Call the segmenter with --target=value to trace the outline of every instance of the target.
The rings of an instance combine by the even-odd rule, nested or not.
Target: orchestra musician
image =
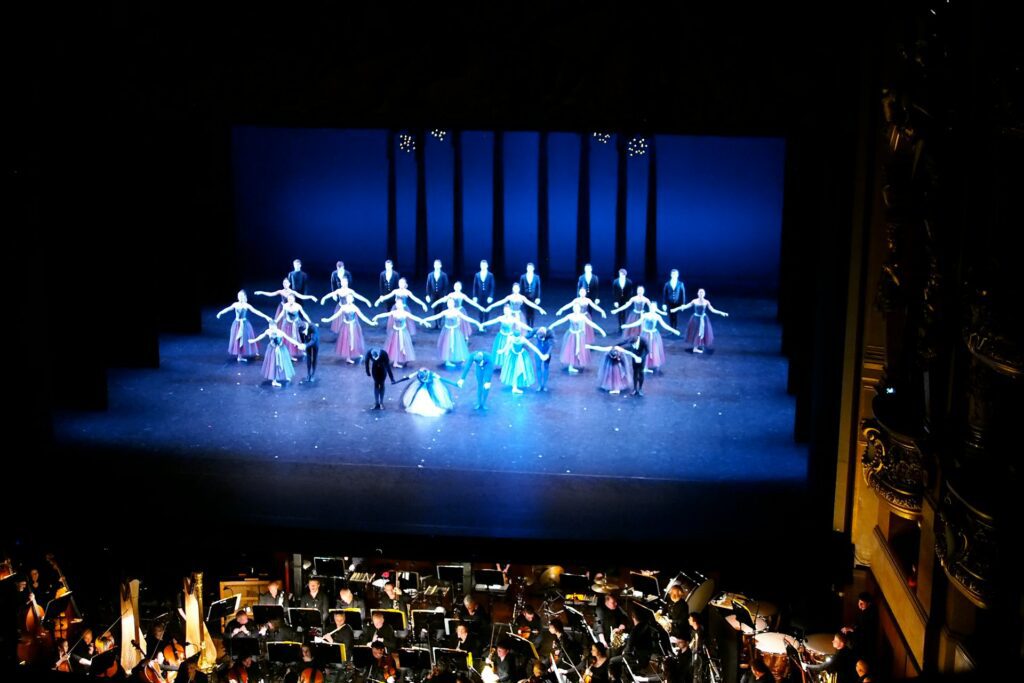
[[[407,596],[403,593],[398,591],[393,581],[387,581],[383,587],[384,594],[381,598],[380,603],[380,609],[387,609],[400,610],[408,613],[408,608],[409,602]]]
[[[466,623],[469,629],[478,639],[490,629],[490,618],[486,610],[482,608],[474,596],[470,595],[466,595],[463,601],[464,608],[461,612],[461,620]]]
[[[496,657],[490,658],[489,660],[493,666],[494,673],[497,677],[497,683],[516,683],[519,679],[517,662],[511,648],[511,642],[506,639],[502,639],[497,644],[495,650]]]
[[[324,642],[331,644],[343,644],[347,655],[351,655],[354,638],[354,632],[351,626],[346,623],[347,614],[343,611],[335,611],[331,613],[333,620],[333,624],[330,630],[323,637]]]
[[[339,596],[335,603],[335,609],[357,609],[364,620],[366,616],[366,608],[365,603],[361,598],[357,598],[351,589],[348,585],[344,585],[339,590]]]
[[[467,623],[461,622],[456,625],[454,639],[450,648],[477,655],[481,652],[482,647],[478,639],[470,632]]]
[[[259,594],[257,604],[263,606],[280,606],[286,609],[289,607],[289,602],[288,597],[282,589],[282,581],[278,580],[274,580],[268,583],[267,592]]]
[[[688,619],[689,615],[689,607],[683,598],[684,594],[682,588],[677,584],[669,588],[668,597],[667,616],[670,622],[670,628],[669,635],[674,644],[678,641],[689,641],[690,631]]]
[[[261,628],[251,622],[248,614],[243,608],[236,612],[235,618],[226,625],[225,630],[225,635],[229,638],[253,638],[266,633],[266,628]]]
[[[597,606],[595,613],[595,620],[594,627],[599,639],[607,648],[611,648],[611,644],[616,637],[624,634],[628,627],[630,621],[624,610],[619,606],[617,596],[609,594],[604,597],[603,604]]]
[[[623,656],[636,671],[647,666],[655,655],[667,656],[671,648],[668,634],[654,619],[650,612],[638,608],[631,611],[631,618],[633,626],[622,652]]]
[[[370,645],[373,658],[373,662],[366,676],[366,683],[400,683],[400,672],[394,654],[389,652],[382,641],[377,640]]]
[[[832,641],[833,646],[837,651],[828,657],[821,664],[813,664],[803,663],[802,666],[805,671],[812,672],[826,671],[835,675],[835,683],[858,683],[858,678],[856,668],[856,656],[851,646],[850,639],[846,634],[840,631],[836,633]]]
[[[388,652],[394,652],[397,647],[397,638],[394,630],[392,626],[385,623],[384,615],[378,612],[372,614],[370,625],[365,627],[363,631],[362,642],[368,644],[382,643]]]
[[[189,659],[181,669],[176,679],[176,683],[208,683],[208,679],[207,675],[199,670],[197,661],[194,659]]]
[[[516,618],[514,626],[517,634],[533,643],[535,647],[540,648],[543,640],[544,630],[539,617],[531,605],[526,604]]]
[[[610,679],[608,649],[602,642],[594,642],[591,646],[591,653],[590,662],[587,668],[584,672],[581,683],[609,683]]]
[[[556,655],[556,658],[564,658],[571,666],[577,666],[583,653],[579,645],[565,633],[565,627],[562,621],[558,618],[554,618],[549,622],[548,631],[551,637],[550,653]]]
[[[751,662],[748,670],[741,676],[740,683],[772,683],[774,679],[768,667],[762,659],[754,658]]]
[[[308,608],[317,609],[321,614],[321,619],[326,620],[329,607],[329,599],[326,593],[321,590],[321,580],[317,577],[310,577],[307,583],[307,590],[302,597],[299,606],[303,608]]]
[[[689,615],[688,620],[691,631],[691,635],[688,647],[690,654],[690,666],[693,683],[706,683],[710,680],[710,663],[707,656],[702,614],[695,612]]]
[[[227,671],[226,678],[229,683],[250,683],[249,670],[253,663],[253,656],[248,654],[237,660],[233,666]]]

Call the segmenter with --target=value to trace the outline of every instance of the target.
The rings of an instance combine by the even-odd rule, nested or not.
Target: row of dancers
[[[335,347],[338,356],[352,365],[366,356],[366,344],[361,323],[376,327],[382,319],[387,319],[387,335],[384,349],[394,367],[401,368],[417,359],[413,339],[416,325],[441,327],[437,342],[440,359],[451,369],[470,360],[469,339],[475,330],[498,325],[498,332],[490,350],[494,369],[514,368],[509,384],[518,392],[540,380],[540,390],[545,390],[555,328],[566,325],[560,359],[571,375],[591,365],[591,350],[608,353],[613,366],[619,366],[628,355],[623,344],[606,347],[594,346],[595,334],[608,335],[592,318],[591,309],[605,318],[607,314],[582,286],[576,298],[562,306],[555,315],[567,314],[548,325],[533,329],[526,319],[524,311],[547,313],[537,303],[521,293],[520,283],[513,284],[510,295],[484,306],[462,292],[461,283],[456,282],[452,291],[433,300],[429,307],[445,309],[428,317],[418,317],[408,309],[413,303],[428,311],[428,304],[410,292],[404,279],[400,277],[396,287],[373,302],[351,289],[345,276],[337,281],[338,287],[319,300],[322,306],[332,299],[338,302],[332,315],[321,319],[337,336]],[[277,291],[256,291],[261,296],[277,296],[282,298],[274,318],[263,313],[250,304],[244,290],[238,292],[237,301],[220,311],[217,317],[234,312],[228,352],[242,362],[259,355],[259,342],[267,338],[269,346],[263,365],[263,376],[277,386],[292,379],[294,372],[291,362],[306,355],[308,380],[313,378],[319,344],[319,331],[298,300],[318,300],[295,289],[288,278]],[[627,340],[640,337],[645,343],[644,363],[647,371],[657,371],[666,360],[659,328],[678,336],[682,333],[664,321],[665,314],[694,309],[686,330],[686,339],[698,354],[713,343],[713,329],[707,314],[729,315],[713,307],[701,288],[696,299],[673,308],[660,308],[646,296],[643,286],[610,313],[620,315],[620,327]],[[482,316],[500,306],[503,315],[490,320],[475,320],[466,314],[466,306],[476,307]],[[370,318],[357,307],[356,300],[371,308],[387,303],[390,309]],[[269,327],[256,337],[248,315],[264,318]],[[542,361],[542,372],[534,372],[531,353]]]

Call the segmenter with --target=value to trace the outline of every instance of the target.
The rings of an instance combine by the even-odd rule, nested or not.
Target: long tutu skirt
[[[647,342],[649,351],[646,361],[646,367],[653,370],[662,366],[665,362],[665,351],[662,336],[659,330],[655,330],[652,332],[643,332],[643,339]]]
[[[247,320],[234,320],[230,332],[228,351],[229,355],[248,357],[257,356],[259,352],[258,344],[250,343],[249,340],[255,337],[254,331],[251,323]]]
[[[283,333],[295,339],[299,339],[299,322],[282,321],[282,323],[280,328]],[[292,357],[296,357],[302,354],[298,347],[286,339],[285,338],[284,343]]]
[[[609,391],[622,391],[627,389],[631,386],[631,382],[628,376],[625,362],[621,358],[619,362],[614,362],[609,354],[605,354],[599,372],[599,387],[604,390]]]
[[[509,336],[509,335],[502,333],[499,329],[492,346],[492,353],[495,368],[499,368],[503,367],[504,363],[508,356],[508,352],[501,353],[502,349],[506,346]]]
[[[704,328],[703,335],[699,335],[700,329],[700,317],[695,315],[690,318],[687,326],[685,336],[687,343],[709,348],[713,345],[714,335],[710,317],[706,316],[704,319]]]
[[[624,329],[623,332],[626,337],[632,338],[640,335],[640,327],[638,324],[637,326]],[[640,319],[640,315],[634,311],[631,310],[628,315],[626,320],[626,324],[634,323]]]
[[[330,328],[334,333],[339,334],[341,333],[343,324],[342,316],[339,316],[331,322],[331,326]],[[336,306],[334,310],[335,315],[341,307],[340,301]]]
[[[582,332],[574,334],[572,331],[567,330],[563,338],[563,345],[560,357],[562,363],[569,366],[574,366],[578,368],[587,367],[590,362],[590,350],[585,347],[586,343]]]
[[[395,363],[402,364],[416,359],[415,353],[412,340],[407,327],[402,329],[389,329],[387,335],[384,349],[388,354],[389,358]]]
[[[365,345],[362,328],[358,321],[350,323],[343,323],[336,344],[336,353],[342,358],[346,360],[354,360],[364,355],[365,351]]]
[[[466,339],[470,337],[475,330],[475,329],[468,321],[460,319],[460,327]]]
[[[455,407],[447,388],[437,379],[429,385],[424,385],[414,378],[401,396],[401,403],[407,412],[424,416],[435,417],[450,411]]]
[[[596,338],[596,333],[594,329],[588,325],[584,325],[584,333],[586,344],[593,344]],[[583,313],[589,321],[593,322],[593,318],[590,312]]]
[[[438,339],[438,350],[440,358],[446,362],[459,363],[466,361],[469,356],[469,351],[467,342],[460,326],[455,328],[444,327],[440,333]]]
[[[516,387],[520,389],[531,386],[536,382],[536,372],[531,350],[524,348],[518,351],[511,350],[507,356],[505,364],[502,368],[500,376],[501,382],[506,385]]]
[[[416,325],[418,324],[411,320],[406,320],[406,326],[411,336],[416,336]],[[394,320],[393,316],[388,318],[387,328],[389,331],[394,328]],[[406,310],[409,311],[408,307]]]
[[[271,344],[266,354],[262,366],[262,375],[267,380],[275,380],[279,382],[291,381],[294,376],[295,372],[289,351],[285,345],[275,346]]]

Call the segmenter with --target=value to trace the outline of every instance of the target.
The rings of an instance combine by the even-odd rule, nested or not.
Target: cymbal
[[[590,589],[597,593],[608,594],[617,592],[620,590],[620,586],[607,582],[606,580],[594,583]]]
[[[564,568],[556,565],[557,566],[551,566],[541,573],[537,581],[542,586],[557,586],[560,581],[560,577],[564,572]]]

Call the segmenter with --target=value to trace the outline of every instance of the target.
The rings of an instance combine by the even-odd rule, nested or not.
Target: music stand
[[[498,570],[492,569],[481,569],[473,571],[473,580],[477,590],[483,590],[491,592],[503,592],[509,588],[505,582],[505,575]]]
[[[407,628],[407,616],[403,610],[387,609],[373,609],[371,612],[371,619],[373,615],[380,614],[384,617],[385,625],[391,625],[396,632],[400,630],[405,631]]]
[[[94,656],[90,661],[89,672],[95,672],[106,671],[114,662],[119,659],[120,653],[119,648],[116,647]]]
[[[313,643],[309,645],[315,661],[322,665],[340,665],[347,660],[347,654],[343,643],[332,644],[322,642],[318,643]]]
[[[373,666],[374,662],[371,646],[367,645],[354,645],[350,654],[350,658],[356,669],[365,669]]]
[[[635,592],[639,592],[645,600],[651,597],[657,598],[660,594],[660,589],[656,577],[639,573],[631,572],[630,577]]]
[[[582,575],[564,573],[560,575],[559,583],[559,587],[562,592],[568,594],[576,594],[585,595],[591,592],[591,582],[586,576]]]
[[[268,661],[272,662],[286,664],[297,662],[302,660],[301,643],[292,641],[282,641],[278,642],[267,642]]]
[[[540,659],[539,655],[533,642],[515,633],[510,633],[505,636],[512,639],[512,650],[524,660],[536,660]]]
[[[320,611],[314,608],[293,608],[288,609],[288,617],[290,625],[297,630],[307,630],[310,628],[322,628],[323,624]]]
[[[257,623],[261,625],[269,623],[284,623],[285,615],[284,607],[280,605],[252,605],[253,620]]]
[[[208,623],[213,623],[222,619],[234,617],[240,608],[241,594],[234,595],[214,602],[209,605],[206,621]]]
[[[343,558],[335,557],[314,557],[313,562],[314,575],[320,578],[328,577],[335,578],[344,578],[346,575],[346,566]]]
[[[50,623],[62,613],[66,611],[71,601],[71,591],[67,591],[64,595],[55,598],[47,602],[44,612],[43,623]]]
[[[461,587],[464,579],[464,569],[462,565],[437,565],[436,569],[439,580],[449,583],[454,587]]]
[[[447,663],[450,671],[466,671],[473,670],[472,654],[465,651],[447,648],[434,647],[432,652],[435,664],[442,660]]]
[[[749,627],[752,633],[756,633],[756,615],[751,613],[746,603],[735,599],[733,601],[733,613],[740,624]]]
[[[241,659],[250,655],[254,657],[260,656],[260,642],[258,638],[253,637],[226,638],[226,648],[232,659]]]
[[[403,667],[416,671],[431,670],[433,663],[433,659],[430,650],[423,648],[400,648],[399,653],[399,658]]]
[[[341,612],[345,614],[345,623],[351,627],[355,631],[361,631],[363,627],[362,615],[359,608],[354,608],[334,609],[329,610],[328,615],[329,623],[333,624],[333,614],[337,612]]]
[[[397,584],[403,592],[418,592],[420,587],[420,573],[403,571],[404,572],[397,572]]]
[[[461,619],[449,618],[445,617],[444,620],[444,631],[447,636],[452,636],[455,632],[455,628],[459,623],[463,623]],[[467,626],[468,629],[468,623]]]
[[[424,630],[432,633],[445,629],[445,619],[444,612],[439,612],[432,609],[418,609],[411,612],[412,629],[417,632]]]

